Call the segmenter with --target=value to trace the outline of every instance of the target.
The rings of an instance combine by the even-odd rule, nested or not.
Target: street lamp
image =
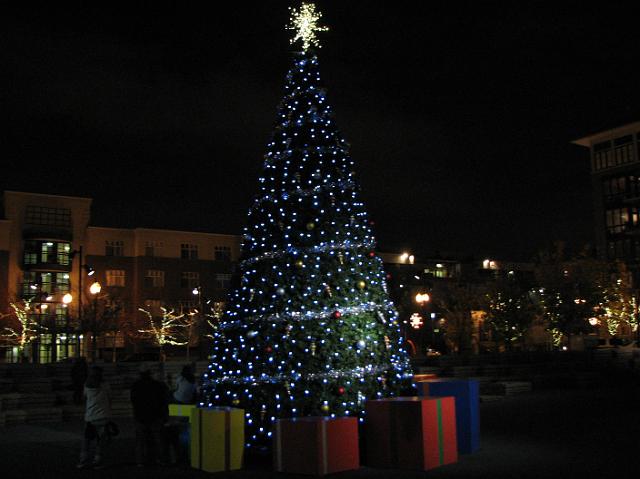
[[[418,292],[415,297],[415,301],[422,307],[423,313],[427,313],[426,309],[426,305],[431,299],[430,295],[425,292]],[[435,338],[433,322],[432,320],[429,321],[430,331],[430,346],[433,347]]]
[[[90,292],[93,296],[93,306],[92,343],[92,360],[94,363],[96,359],[97,341],[97,303],[98,295],[101,290],[101,286],[99,282],[95,281],[90,287]]]
[[[65,336],[64,340],[65,348],[65,358],[68,359],[69,357],[69,339],[70,335],[69,326],[69,316],[68,305],[73,301],[73,297],[69,292],[63,295],[62,299],[65,309]]]

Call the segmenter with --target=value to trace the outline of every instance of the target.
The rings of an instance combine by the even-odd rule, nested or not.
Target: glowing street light
[[[430,301],[430,295],[427,293],[417,293],[415,297],[415,301],[418,303],[423,304]]]

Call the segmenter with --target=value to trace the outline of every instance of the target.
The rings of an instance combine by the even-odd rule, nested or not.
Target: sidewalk
[[[594,389],[572,389],[531,392],[481,404],[481,450],[475,454],[461,456],[458,463],[426,472],[362,468],[358,470],[332,475],[337,478],[451,478],[462,479],[487,477],[494,478],[608,477],[631,478],[637,476],[635,461],[640,452],[640,386],[604,387]],[[81,439],[82,425],[80,421],[55,425],[19,425],[0,429],[0,460],[3,478],[33,477],[50,478],[58,477],[185,478],[225,477],[246,479],[310,477],[273,473],[267,460],[257,461],[249,459],[244,470],[235,472],[212,474],[192,469],[185,465],[147,468],[137,468],[134,463],[134,436],[132,419],[120,419],[118,423],[122,432],[114,439],[110,467],[99,471],[79,471],[75,470]]]

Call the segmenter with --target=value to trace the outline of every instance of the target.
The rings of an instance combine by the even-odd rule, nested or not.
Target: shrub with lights
[[[388,296],[382,262],[375,252],[375,242],[355,178],[347,143],[338,132],[320,80],[318,61],[314,47],[318,47],[315,33],[326,28],[316,26],[320,15],[312,4],[305,4],[291,16],[296,40],[302,42],[302,51],[294,54],[293,65],[287,76],[285,96],[279,107],[276,125],[265,158],[259,193],[250,209],[244,235],[240,268],[240,285],[230,295],[228,308],[215,334],[211,363],[204,379],[202,406],[223,405],[243,408],[246,414],[247,446],[270,446],[273,424],[277,418],[303,416],[363,416],[366,399],[394,396],[412,387],[412,377],[407,354],[403,347],[396,311]]]

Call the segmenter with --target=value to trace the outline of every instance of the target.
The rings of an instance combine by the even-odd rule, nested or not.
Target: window
[[[42,226],[71,227],[71,213],[70,209],[64,208],[53,208],[28,205],[26,210],[25,223],[28,225]]]
[[[219,261],[231,261],[231,248],[227,246],[215,246],[214,249],[214,260]]]
[[[69,265],[70,259],[70,244],[65,242],[59,242],[28,240],[24,244],[23,260],[25,265],[34,265],[39,263],[65,265]]]
[[[178,302],[178,310],[180,314],[193,312],[196,309],[198,309],[197,301],[191,300],[181,300],[179,301]]]
[[[194,260],[198,259],[198,249],[197,245],[191,244],[181,244],[181,259],[190,259]]]
[[[41,245],[41,263],[56,263],[57,257],[55,244],[52,242],[43,242]]]
[[[631,207],[627,208],[620,208],[610,209],[606,211],[606,223],[607,229],[610,234],[621,233],[626,231],[638,225],[638,211],[637,207]]]
[[[145,287],[149,288],[150,287],[164,287],[165,283],[165,272],[160,270],[147,270],[145,277]]]
[[[215,281],[216,288],[223,289],[228,289],[230,286],[230,284],[232,276],[231,274],[216,274],[216,283]]]
[[[57,273],[55,280],[55,288],[58,293],[65,293],[69,292],[70,288],[69,279],[69,273]]]
[[[631,255],[631,243],[630,239],[617,239],[619,240],[608,241],[608,250],[607,254],[609,259],[620,259],[629,258]]]
[[[125,287],[125,270],[106,270],[106,286]]]
[[[120,240],[107,240],[105,243],[105,256],[124,256],[124,242]]]
[[[199,272],[181,272],[180,288],[194,288],[199,286]]]
[[[40,249],[38,241],[25,241],[24,246],[24,251],[23,256],[25,265],[32,265],[38,263],[39,251]]]
[[[145,256],[149,257],[160,256],[163,245],[163,243],[162,242],[154,241],[148,241],[146,242],[145,243]]]

